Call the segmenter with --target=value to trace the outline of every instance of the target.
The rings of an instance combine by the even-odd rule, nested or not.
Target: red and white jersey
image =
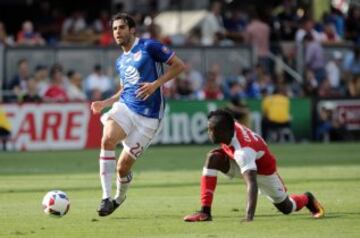
[[[270,175],[276,172],[276,159],[271,153],[265,141],[257,134],[252,131],[248,128],[238,123],[235,123],[235,132],[234,136],[231,141],[230,145],[220,144],[225,153],[232,159],[234,159],[239,166],[242,174],[243,173],[248,170],[256,170],[259,175]]]

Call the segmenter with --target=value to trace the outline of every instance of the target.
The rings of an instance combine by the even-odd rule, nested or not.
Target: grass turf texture
[[[80,237],[128,237],[257,237],[357,237],[360,233],[360,171],[360,145],[355,144],[322,144],[270,145],[272,150],[278,159],[279,172],[290,192],[300,193],[308,190],[314,192],[326,209],[326,218],[319,220],[312,219],[306,209],[288,216],[280,214],[263,196],[259,197],[255,221],[251,223],[241,224],[240,220],[243,216],[245,205],[245,187],[240,179],[229,180],[220,175],[213,208],[213,223],[184,223],[181,218],[199,208],[199,180],[204,157],[211,146],[191,146],[153,147],[135,164],[133,184],[129,191],[127,200],[122,207],[109,217],[101,218],[97,216],[96,209],[100,201],[101,191],[98,175],[98,151],[75,151],[0,153],[0,237]],[[67,193],[71,201],[70,212],[64,218],[53,219],[42,213],[41,201],[46,192],[53,189],[61,189]]]

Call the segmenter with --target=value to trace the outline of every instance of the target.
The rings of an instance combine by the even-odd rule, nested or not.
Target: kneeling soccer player
[[[309,209],[314,218],[319,218],[324,216],[324,209],[321,205],[315,198],[313,194],[309,192],[302,194],[292,194],[288,196],[282,180],[277,172],[275,157],[271,153],[267,145],[261,137],[246,127],[234,121],[231,115],[226,111],[220,109],[209,113],[208,119],[208,132],[210,140],[216,144],[220,144],[222,148],[214,149],[208,154],[201,179],[201,210],[193,214],[184,217],[184,221],[190,222],[205,221],[212,221],[211,208],[214,193],[217,183],[217,173],[220,171],[230,178],[243,175],[247,188],[247,200],[246,213],[243,221],[248,222],[254,219],[257,201],[258,190],[268,198],[281,213],[288,214],[301,209],[305,206]]]

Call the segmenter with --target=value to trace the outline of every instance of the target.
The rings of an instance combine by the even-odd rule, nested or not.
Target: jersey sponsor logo
[[[139,51],[134,54],[133,55],[133,60],[136,61],[140,61],[140,60],[142,56],[142,55],[141,51]]]
[[[125,82],[134,85],[137,83],[140,78],[140,75],[138,71],[135,67],[131,66],[128,66],[125,71]]]

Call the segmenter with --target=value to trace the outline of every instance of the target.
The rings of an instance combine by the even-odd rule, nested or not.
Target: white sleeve
[[[241,173],[243,173],[248,170],[257,170],[256,161],[256,152],[252,149],[248,147],[246,147],[235,151],[234,156],[234,158],[239,167],[240,167]]]

